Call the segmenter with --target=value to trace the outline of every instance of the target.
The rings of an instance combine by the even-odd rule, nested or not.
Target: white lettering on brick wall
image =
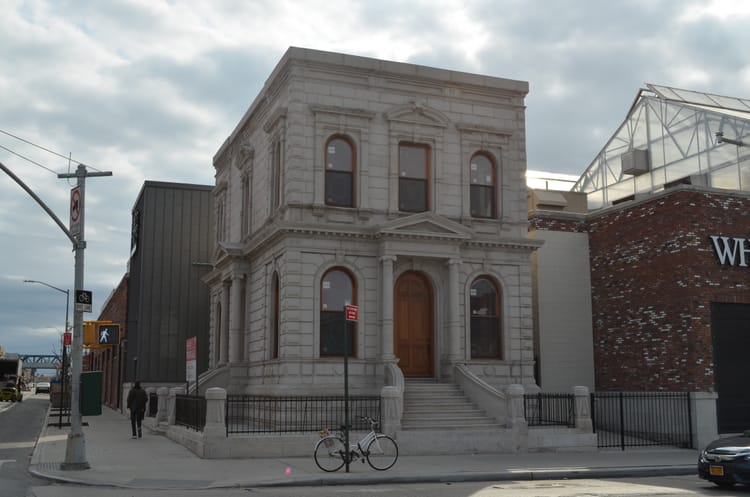
[[[713,243],[714,250],[719,260],[720,264],[734,266],[747,267],[748,254],[750,254],[750,248],[746,238],[741,238],[711,235],[710,237]]]

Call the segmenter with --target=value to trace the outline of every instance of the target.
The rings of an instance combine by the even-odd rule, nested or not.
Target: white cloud
[[[746,55],[750,34],[746,28],[750,7],[746,2],[661,0],[617,2],[574,0],[550,2],[511,0],[320,1],[284,0],[109,0],[105,2],[70,0],[7,0],[0,18],[0,128],[51,149],[103,171],[113,171],[113,177],[88,180],[86,282],[94,292],[95,308],[101,304],[125,271],[129,246],[130,211],[144,180],[212,184],[212,157],[252,101],[280,57],[290,45],[355,54],[529,81],[531,90],[527,99],[527,152],[529,169],[580,174],[620,123],[639,87],[651,82],[750,98],[750,71]],[[60,295],[18,283],[18,278],[40,279],[67,289],[73,282],[71,243],[39,207],[11,180],[0,173],[0,274],[14,275],[15,279],[0,279],[0,344],[12,351],[18,347],[42,348],[15,352],[48,352],[50,344],[24,341],[29,329],[41,329],[58,320]],[[67,221],[71,183],[0,148],[0,160],[36,191],[63,221]],[[59,172],[68,171],[68,160],[44,152],[0,133],[0,144]]]

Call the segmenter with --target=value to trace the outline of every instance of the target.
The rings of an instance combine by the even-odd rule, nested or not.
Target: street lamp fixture
[[[67,391],[66,385],[67,373],[66,365],[67,361],[66,346],[63,337],[62,352],[62,382],[61,403],[59,411],[59,420],[58,427],[62,428],[62,415],[63,409],[62,409]],[[66,309],[64,334],[68,333],[69,327],[69,289],[64,290],[55,286],[42,281],[25,279],[23,283],[33,283],[40,284],[65,294],[66,296]]]

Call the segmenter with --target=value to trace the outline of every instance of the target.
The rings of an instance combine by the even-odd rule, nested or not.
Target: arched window
[[[348,140],[342,137],[334,137],[328,140],[325,149],[325,204],[342,207],[354,207],[354,184],[355,158],[353,146]]]
[[[346,349],[349,356],[354,356],[356,349],[356,322],[346,322],[345,317],[345,306],[349,304],[356,305],[356,290],[352,277],[349,272],[342,268],[333,268],[326,272],[321,281],[320,338],[320,356],[343,356]],[[347,349],[344,348],[344,333],[346,333]]]
[[[485,218],[495,218],[497,210],[496,207],[496,197],[497,173],[494,161],[486,153],[480,152],[473,156],[470,162],[470,213],[472,217]]]
[[[471,359],[487,358],[498,359],[502,358],[502,352],[500,304],[500,296],[497,286],[494,281],[486,277],[479,277],[472,283],[470,291],[470,317],[471,339]]]
[[[272,283],[272,305],[273,307],[271,317],[272,315],[271,332],[271,345],[270,343],[271,358],[275,359],[279,357],[279,330],[280,312],[279,305],[280,301],[279,296],[279,280],[278,273],[274,272]]]

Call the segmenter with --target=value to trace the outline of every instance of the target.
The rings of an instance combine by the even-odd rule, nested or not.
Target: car
[[[36,384],[35,393],[42,393],[42,392],[46,393],[50,393],[50,384],[51,383],[42,381],[43,382],[39,382]]]
[[[5,401],[17,402],[22,402],[22,392],[17,386],[14,382],[7,382],[0,390],[0,400]]]
[[[699,455],[698,466],[699,477],[708,480],[721,487],[730,487],[736,484],[750,485],[750,430],[746,430],[740,435],[727,437],[712,441]]]

